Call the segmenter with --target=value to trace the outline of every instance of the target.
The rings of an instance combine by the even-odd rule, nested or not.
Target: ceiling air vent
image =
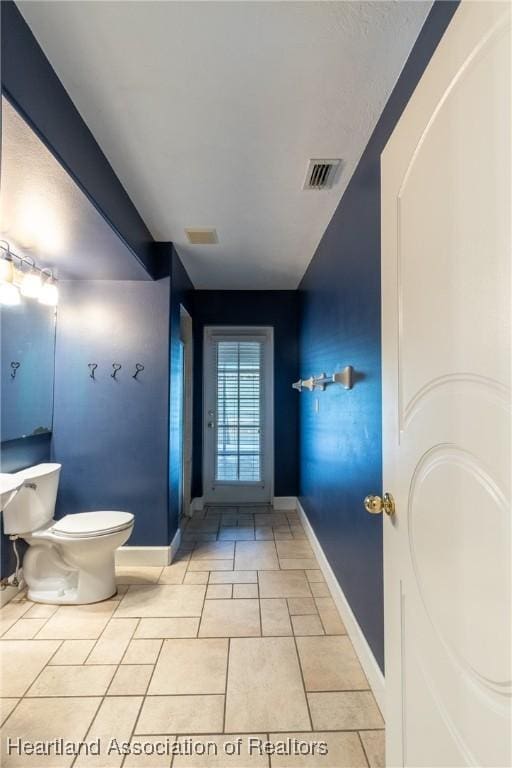
[[[187,237],[190,244],[198,245],[218,244],[218,237],[216,229],[212,228],[186,228],[185,231]]]
[[[306,190],[319,190],[328,189],[332,187],[334,183],[338,169],[341,163],[341,159],[311,159],[309,163],[303,188]]]

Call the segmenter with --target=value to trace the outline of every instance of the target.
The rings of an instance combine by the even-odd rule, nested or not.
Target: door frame
[[[182,513],[186,516],[191,516],[193,447],[193,318],[184,306],[180,303],[180,341],[183,346],[183,357],[182,408],[183,424],[182,465],[180,469],[181,475],[182,497],[181,501]]]
[[[223,325],[205,325],[203,335],[203,374],[202,437],[203,459],[202,463],[203,481],[203,499],[205,504],[220,504],[224,506],[240,506],[245,502],[226,501],[211,499],[208,492],[208,477],[211,467],[208,452],[207,411],[207,371],[209,343],[212,336],[240,337],[265,336],[268,354],[264,364],[264,380],[271,393],[270,399],[264,396],[265,407],[264,414],[264,434],[268,435],[266,447],[264,451],[264,471],[268,478],[268,491],[266,500],[253,502],[247,500],[245,503],[254,506],[261,504],[267,505],[271,503],[274,495],[275,456],[274,445],[274,330],[273,326]]]

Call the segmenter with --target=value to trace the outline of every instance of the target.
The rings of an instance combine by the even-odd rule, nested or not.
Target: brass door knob
[[[388,516],[392,516],[395,511],[395,505],[394,500],[391,494],[385,493],[383,498],[377,495],[368,495],[364,500],[364,506],[367,512],[374,514],[379,514],[384,511]]]

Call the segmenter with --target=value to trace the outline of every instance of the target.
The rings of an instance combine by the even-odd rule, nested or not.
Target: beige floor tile
[[[122,664],[155,664],[162,645],[162,639],[132,639],[122,659]]]
[[[324,627],[325,633],[331,635],[341,635],[346,634],[346,629],[340,617],[334,601],[331,597],[323,597],[319,598],[314,598]]]
[[[262,629],[263,636],[290,636],[293,634],[286,599],[282,598],[275,598],[271,599],[261,599],[260,602]]]
[[[206,599],[228,599],[232,598],[232,591],[233,589],[232,584],[220,584],[218,585],[212,584],[208,586],[206,594]]]
[[[270,741],[274,743],[285,740],[287,737],[311,744],[316,741],[317,746],[313,753],[306,755],[295,755],[291,756],[281,755],[272,756],[271,761],[272,768],[367,768],[366,760],[357,733],[328,733],[314,732],[310,734],[298,733],[281,734],[283,733],[270,734]],[[321,744],[327,747],[327,754],[321,754]],[[312,746],[308,749],[313,750]]]
[[[263,638],[236,638],[231,640],[229,662],[226,708],[226,730],[243,733],[262,730],[267,731],[273,728],[277,730],[310,730],[310,723],[308,711],[294,640],[290,638],[280,637],[265,637]]]
[[[49,664],[54,665],[79,665],[84,664],[95,644],[95,640],[64,640],[57,653],[50,660]]]
[[[138,734],[165,734],[171,733],[183,734],[218,733],[223,731],[224,707],[224,695],[183,695],[181,696],[149,696],[145,699],[135,731]]]
[[[260,597],[264,598],[285,597],[311,597],[311,592],[308,583],[303,571],[292,572],[270,571],[261,571],[259,574],[259,587]]]
[[[310,636],[323,635],[324,631],[323,626],[318,616],[319,615],[296,615],[292,617],[292,624],[295,636]]]
[[[193,584],[197,585],[199,584],[203,585],[208,583],[209,575],[209,571],[187,572],[182,583],[187,584]]]
[[[263,527],[267,526],[276,527],[282,525],[287,525],[288,521],[285,512],[273,512],[269,513],[254,514],[255,522],[256,527]]]
[[[360,735],[370,768],[385,768],[385,730],[377,730],[375,731],[361,731]]]
[[[110,600],[90,605],[72,606],[60,606],[57,610],[49,619],[37,635],[37,639],[95,639],[100,636],[119,603],[115,601]]]
[[[280,568],[283,570],[304,570],[314,568],[317,564],[316,559],[312,558],[298,558],[288,559],[280,558],[279,560]]]
[[[217,532],[220,522],[220,515],[213,514],[202,518],[192,518],[188,523],[185,529],[187,533],[195,531],[200,531],[206,533],[210,533]]]
[[[227,572],[216,572],[211,574],[209,584],[234,583],[257,583],[257,572],[253,570],[242,571],[235,570]]]
[[[18,602],[12,600],[0,609],[0,636],[6,632],[24,615],[35,605],[29,601],[25,600]]]
[[[38,619],[29,619],[21,618],[4,634],[2,638],[7,640],[12,639],[26,640],[34,638],[37,633],[42,629],[47,620],[46,618]]]
[[[249,751],[249,740],[255,738],[255,736],[225,734],[221,736],[217,735],[208,735],[194,740],[204,744],[206,753],[202,756],[195,754],[185,755],[185,742],[189,737],[179,737],[178,742],[183,744],[182,754],[178,754],[174,757],[173,768],[268,768],[268,757],[253,750]],[[260,733],[259,738],[264,741],[266,737]],[[231,750],[235,754],[230,754]]]
[[[309,693],[308,697],[313,725],[317,730],[353,730],[379,728],[384,726],[383,720],[375,700],[371,691],[345,691],[340,692]]]
[[[288,606],[290,615],[299,615],[318,614],[315,601],[310,597],[305,598],[288,598]]]
[[[261,635],[260,625],[259,601],[254,599],[240,599],[238,600],[213,600],[205,602],[199,630],[199,637],[240,637],[257,636]]]
[[[134,665],[120,665],[116,672],[108,690],[108,695],[145,695],[154,667],[153,665],[139,664]]]
[[[303,637],[297,638],[297,645],[307,691],[328,691],[364,689],[369,689],[368,683],[349,639],[345,636],[325,636],[323,637]]]
[[[255,540],[254,528],[225,527],[226,528],[221,528],[218,537],[219,541],[246,541]]]
[[[115,617],[192,617],[201,615],[203,601],[206,589],[203,585],[184,585],[171,585],[131,586],[119,605]]]
[[[279,565],[276,550],[276,544],[272,541],[238,541],[236,544],[235,561],[235,570],[279,570]]]
[[[115,665],[81,666],[74,666],[68,665],[63,667],[53,666],[46,667],[32,685],[26,695],[29,697],[96,696],[104,695],[111,681],[116,670]]]
[[[101,700],[100,698],[67,698],[24,699],[20,702],[4,725],[0,763],[3,768],[30,768],[58,768],[71,766],[75,756],[64,755],[59,757],[52,753],[48,756],[35,755],[30,757],[13,753],[7,756],[5,736],[7,733],[12,740],[19,738],[26,742],[47,742],[58,739],[73,742],[79,742],[84,738]]]
[[[87,659],[85,664],[118,664],[121,660],[132,637],[137,625],[137,619],[123,619],[113,618],[109,622]]]
[[[200,618],[159,618],[153,619],[141,619],[134,636],[136,638],[191,638],[196,637],[199,625]]]
[[[258,584],[233,584],[233,599],[250,598],[258,598]]]
[[[210,694],[224,693],[227,666],[228,644],[227,639],[171,639],[164,642],[149,689],[149,695],[181,694]]]
[[[325,581],[322,571],[318,569],[314,569],[312,570],[306,570],[306,575],[308,579],[311,583],[321,583]]]
[[[127,697],[117,696],[104,699],[87,735],[87,740],[99,739],[101,747],[100,753],[97,757],[85,756],[79,756],[73,768],[116,768],[122,764],[124,756],[118,753],[121,749],[116,748],[112,750],[114,738],[119,745],[130,739],[142,701],[142,697],[131,696]]]
[[[188,568],[188,572],[209,570],[207,571],[228,571],[233,570],[233,560],[229,559],[221,559],[217,560],[213,559],[201,559],[195,560],[191,559]]]
[[[236,527],[238,526],[238,513],[226,513],[221,515],[221,526],[225,528]]]
[[[326,583],[322,582],[310,582],[310,586],[313,596],[318,598],[325,597],[331,597],[329,589]]]
[[[203,533],[199,531],[193,531],[183,533],[182,540],[182,545],[188,543],[192,543],[196,544],[202,542],[213,542],[217,540],[217,534],[212,532],[213,533]]]
[[[0,670],[1,692],[3,697],[21,697],[39,674],[59,647],[59,642],[55,641],[21,640],[1,640],[0,645]]]
[[[0,726],[4,722],[13,710],[17,704],[19,700],[18,698],[0,698]]]
[[[282,526],[273,529],[274,531],[274,538],[276,542],[281,541],[292,540],[293,538],[292,534],[290,529]]]
[[[145,566],[143,567],[131,566],[127,567],[123,566],[116,566],[116,579],[117,583],[122,585],[131,584],[147,584],[159,582],[158,581],[162,571],[162,567]]]
[[[35,603],[23,616],[24,619],[47,619],[55,613],[58,608],[58,605],[40,604]]]
[[[263,526],[255,528],[255,536],[256,540],[274,540],[274,535],[273,530],[271,526]]]
[[[171,746],[175,740],[174,735],[146,736],[139,737],[135,736],[130,740],[129,748],[130,752],[126,757],[122,768],[169,768],[172,757]]]
[[[231,541],[216,541],[208,543],[198,544],[194,550],[191,559],[194,560],[224,560],[233,559],[235,544]]]
[[[306,540],[293,540],[289,541],[277,541],[276,546],[279,558],[282,559],[305,558],[314,558],[313,552],[309,544]]]
[[[163,568],[158,581],[159,584],[172,584],[177,585],[182,584],[188,567],[188,560],[181,560],[178,562],[172,563],[172,564]]]
[[[302,526],[300,525],[292,525],[294,524],[290,525],[290,526],[293,538],[297,540],[303,539],[307,539],[307,536]]]

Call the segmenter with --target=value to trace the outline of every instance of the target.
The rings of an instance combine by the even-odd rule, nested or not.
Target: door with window
[[[272,328],[229,328],[209,327],[205,329],[204,360],[204,498],[207,503],[234,504],[270,502],[272,495],[273,473],[273,357]]]

